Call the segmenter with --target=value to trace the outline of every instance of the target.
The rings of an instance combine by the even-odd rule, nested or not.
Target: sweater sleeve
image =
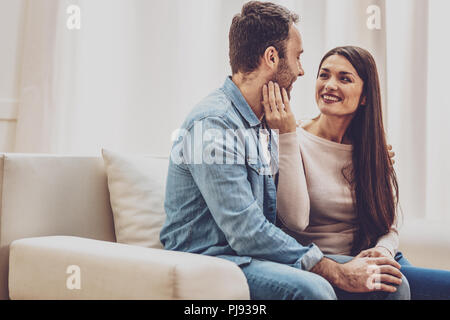
[[[395,255],[398,249],[399,245],[399,230],[397,216],[398,218],[398,207],[397,210],[396,217],[393,224],[390,229],[389,233],[379,238],[376,247],[383,247],[387,249],[388,249],[392,256],[395,257]]]
[[[398,250],[399,244],[399,228],[398,219],[400,212],[400,205],[401,204],[397,203],[395,217],[393,224],[390,229],[389,233],[379,238],[377,243],[375,247],[383,247],[389,250],[389,251],[394,258]]]
[[[279,171],[277,197],[277,204],[278,216],[282,223],[289,229],[295,232],[301,232],[309,225],[309,216],[310,204],[305,175],[296,131],[293,133],[280,134],[279,142]]]
[[[377,241],[376,247],[383,247],[389,250],[389,251],[393,257],[394,257],[397,251],[399,242],[399,237],[397,228],[394,226],[392,226],[389,233],[379,238],[378,243]]]

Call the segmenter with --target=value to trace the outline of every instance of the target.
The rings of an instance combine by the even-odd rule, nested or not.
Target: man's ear
[[[265,50],[263,57],[263,63],[268,67],[271,69],[275,69],[277,68],[279,59],[278,52],[275,47],[271,46]]]

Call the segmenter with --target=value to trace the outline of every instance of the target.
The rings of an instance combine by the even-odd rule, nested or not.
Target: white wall
[[[18,90],[21,52],[24,10],[25,0],[0,0],[0,37],[1,41],[0,60],[0,152],[12,152],[14,143],[16,124],[18,100]]]
[[[446,0],[430,0],[429,13],[428,41],[427,45],[428,65],[428,74],[423,76],[428,78],[427,99],[426,108],[424,107],[426,114],[424,124],[426,125],[428,133],[426,137],[426,142],[427,148],[423,151],[427,156],[426,171],[426,175],[427,192],[426,197],[427,201],[426,206],[427,217],[441,221],[446,221],[450,226],[450,184],[448,180],[450,176],[450,128],[448,123],[450,116],[450,99],[448,98],[450,66],[448,62],[450,49],[450,44],[448,40],[448,33],[449,29],[444,22],[448,17],[450,10],[450,1]],[[416,75],[421,78],[421,74]]]

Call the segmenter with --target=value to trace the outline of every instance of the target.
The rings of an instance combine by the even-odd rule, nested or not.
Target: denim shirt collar
[[[253,127],[258,125],[262,122],[258,119],[253,111],[246,101],[238,87],[235,85],[230,76],[226,78],[226,79],[222,89],[229,98],[245,120],[249,123],[250,127]]]

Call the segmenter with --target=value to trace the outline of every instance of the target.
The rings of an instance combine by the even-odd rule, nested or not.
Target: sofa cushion
[[[123,155],[103,148],[102,153],[105,165],[108,181],[108,186],[110,194],[110,201],[114,218],[114,224],[117,242],[122,243],[147,247],[152,248],[163,248],[159,238],[160,231],[165,220],[164,204],[165,183],[168,166],[168,158],[140,155]]]

